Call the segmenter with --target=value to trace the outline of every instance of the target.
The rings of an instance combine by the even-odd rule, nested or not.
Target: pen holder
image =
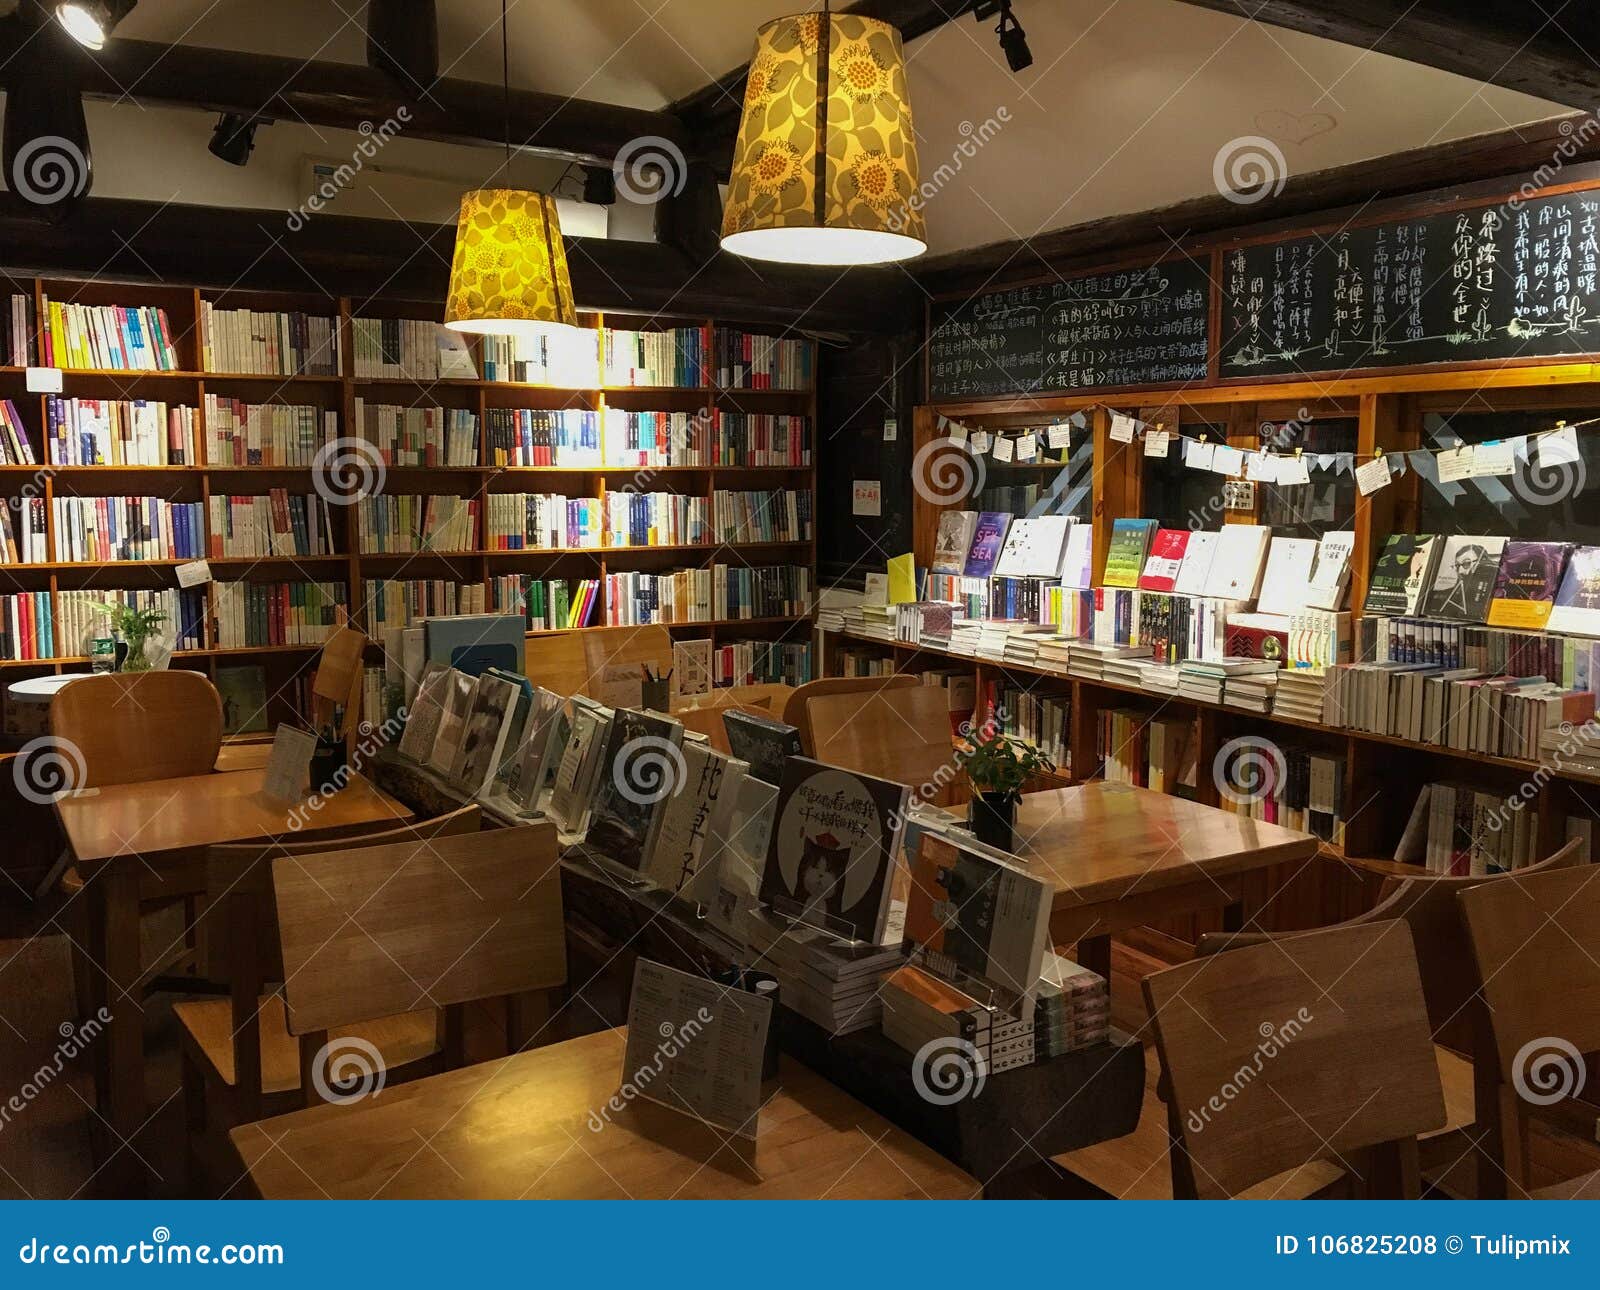
[[[664,713],[670,712],[670,681],[665,678],[641,681],[641,703],[643,708]]]
[[[309,778],[314,791],[325,796],[342,789],[345,777],[344,772],[348,762],[347,748],[344,739],[336,737],[331,739],[319,736],[309,764]]]
[[[735,966],[721,973],[715,978],[718,983],[770,1000],[772,1006],[763,1054],[761,1078],[765,1082],[777,1078],[779,1066],[779,1029],[780,1025],[779,1006],[779,981],[771,974]]]

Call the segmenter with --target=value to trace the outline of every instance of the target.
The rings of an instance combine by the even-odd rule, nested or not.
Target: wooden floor
[[[10,896],[0,898],[0,1092],[31,1089],[19,1113],[0,1106],[0,1199],[94,1196],[97,1179],[90,1140],[93,1120],[92,1050],[66,1058],[63,1027],[76,1021],[67,943],[54,919],[57,897],[35,906]],[[132,1145],[149,1174],[149,1193],[156,1198],[192,1196],[185,1174],[185,1137],[173,1004],[188,996],[156,993],[144,1000],[147,1053],[147,1097],[151,1117]],[[1170,1194],[1164,1114],[1153,1089],[1159,1065],[1152,1050],[1147,1061],[1150,1083],[1138,1132],[1074,1155],[1076,1165],[1095,1182],[1082,1194],[1153,1199]],[[1113,950],[1112,1020],[1121,1029],[1148,1038],[1138,980],[1165,965],[1149,954],[1119,943]],[[1539,1131],[1534,1140],[1538,1185],[1600,1167],[1600,1151],[1592,1143]],[[479,1018],[468,1055],[480,1044],[489,1045],[498,1031],[494,1018]],[[1308,1179],[1274,1184],[1281,1195],[1294,1195]]]

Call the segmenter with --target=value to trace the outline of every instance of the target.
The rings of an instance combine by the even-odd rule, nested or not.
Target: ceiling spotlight
[[[1013,13],[1010,0],[979,0],[974,9],[975,18],[982,21],[999,13],[1000,20],[996,28],[1000,43],[1010,68],[1015,73],[1024,70],[1032,65],[1033,57],[1027,43],[1025,32]]]
[[[107,38],[120,21],[136,6],[138,0],[60,0],[55,6],[55,12],[60,24],[81,44],[93,50],[102,49]]]
[[[259,125],[271,123],[233,113],[222,113],[214,128],[207,150],[213,155],[226,162],[241,167],[247,164],[253,149],[255,132]]]

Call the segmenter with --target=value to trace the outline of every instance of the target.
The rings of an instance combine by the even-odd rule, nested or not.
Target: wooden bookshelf
[[[473,548],[465,552],[364,553],[359,550],[357,507],[331,508],[336,554],[320,556],[223,557],[209,560],[222,581],[245,580],[259,564],[271,579],[345,582],[352,619],[363,626],[363,585],[369,578],[440,579],[483,587],[487,601],[492,576],[528,573],[565,579],[604,578],[612,572],[729,565],[794,565],[807,570],[816,597],[816,391],[808,389],[607,385],[602,344],[593,380],[566,387],[507,381],[355,376],[354,318],[432,319],[443,316],[440,301],[238,291],[0,274],[0,294],[31,293],[38,318],[45,302],[166,308],[180,369],[158,372],[63,368],[61,398],[152,399],[195,408],[196,464],[176,466],[54,466],[46,464],[46,395],[26,392],[26,368],[0,365],[0,395],[15,404],[40,465],[0,467],[0,497],[42,496],[49,515],[58,496],[131,495],[207,503],[214,493],[312,492],[313,468],[209,463],[204,399],[208,392],[253,403],[305,404],[338,414],[340,434],[353,437],[356,396],[392,404],[466,410],[478,418],[478,466],[387,466],[385,492],[488,497],[492,492],[555,491],[604,499],[625,477],[640,476],[638,491],[681,493],[710,501],[715,489],[796,489],[813,495],[812,538],[794,541],[611,546],[503,551],[488,547],[486,506],[480,505]],[[608,406],[630,411],[783,414],[806,417],[810,465],[607,465],[489,466],[488,415],[494,409],[585,410],[604,416]],[[301,312],[337,320],[341,374],[280,376],[202,370],[201,300],[223,309]],[[0,566],[5,593],[48,592],[59,623],[58,592],[79,589],[172,589],[178,560],[79,562],[52,560]],[[811,614],[668,624],[668,629],[730,641],[748,634],[778,638],[805,627]],[[218,659],[234,662],[278,658],[296,673],[316,647],[289,645],[179,651],[174,660],[214,671]],[[579,325],[600,332],[610,324],[634,331],[687,326],[766,332],[735,319],[618,316],[582,313]],[[6,672],[60,672],[85,665],[85,658],[68,656],[44,660],[0,661]],[[210,584],[207,641],[216,641],[216,583]],[[471,337],[473,359],[482,372],[482,343]],[[56,554],[52,513],[49,554]]]

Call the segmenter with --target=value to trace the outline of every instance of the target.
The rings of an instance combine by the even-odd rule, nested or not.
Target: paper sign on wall
[[[881,516],[881,482],[876,480],[857,480],[853,482],[852,503],[852,514],[858,516]]]
[[[59,394],[63,389],[62,369],[58,367],[27,367],[25,377],[26,392],[32,393]]]
[[[890,417],[884,419],[883,426],[883,440],[886,442],[892,442],[897,440],[897,419]]]
[[[1008,462],[1013,460],[1015,447],[1014,442],[1009,436],[1000,435],[995,437],[992,449],[993,459],[1000,462]]]
[[[1137,426],[1136,420],[1121,413],[1114,413],[1111,418],[1109,436],[1112,441],[1126,443],[1132,443]]]
[[[1364,496],[1370,495],[1389,485],[1392,479],[1387,457],[1385,454],[1363,464],[1356,471],[1356,482],[1360,493]]]
[[[1070,448],[1070,434],[1071,428],[1069,423],[1059,422],[1049,426],[1047,431],[1048,445],[1051,450]]]
[[[1147,432],[1144,442],[1144,453],[1145,457],[1165,458],[1169,456],[1170,450],[1171,436],[1170,432],[1159,430],[1152,430]]]

